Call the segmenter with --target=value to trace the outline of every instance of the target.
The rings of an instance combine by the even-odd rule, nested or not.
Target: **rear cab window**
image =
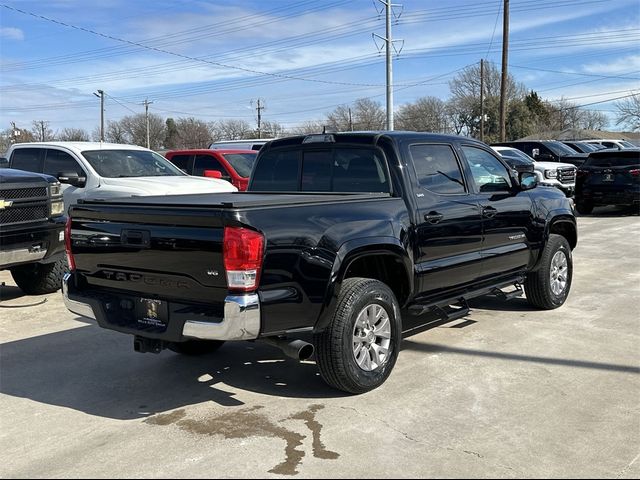
[[[584,166],[601,167],[623,167],[640,166],[640,152],[629,152],[619,151],[605,154],[596,154],[590,155]]]
[[[381,151],[375,148],[338,146],[318,148],[269,151],[259,157],[252,176],[250,190],[255,191],[291,191],[324,192],[375,192],[391,193],[388,167],[384,156]]]

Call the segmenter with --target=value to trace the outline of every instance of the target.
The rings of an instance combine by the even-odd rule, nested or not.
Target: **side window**
[[[189,173],[189,162],[191,158],[191,155],[175,155],[171,157],[170,161],[177,167],[183,170],[188,173]]]
[[[409,146],[419,184],[423,187],[433,192],[443,194],[458,194],[465,193],[465,187],[463,177],[457,159],[451,146],[443,144],[419,144]]]
[[[41,157],[42,149],[34,148],[19,148],[14,150],[11,156],[10,162],[12,168],[38,173],[42,173],[42,166]]]
[[[228,179],[230,178],[227,171],[219,161],[215,158],[209,155],[196,155],[195,158],[193,172],[192,174],[196,176],[203,176],[205,170],[216,170],[221,172],[223,179]]]
[[[300,163],[298,152],[294,151],[274,152],[272,151],[258,158],[257,164],[253,172],[251,179],[251,191],[297,191],[298,187]]]
[[[514,147],[519,149],[528,155],[532,157],[533,157],[533,153],[534,145],[530,143],[527,143]]]
[[[602,144],[602,145],[608,148],[614,148],[618,146],[612,142],[605,141],[600,143]]]
[[[462,149],[469,164],[472,175],[480,193],[488,193],[509,191],[511,187],[510,177],[507,168],[497,159],[489,153],[479,148],[468,146],[463,146]]]
[[[44,170],[44,173],[52,176],[57,177],[59,173],[76,173],[81,177],[85,176],[84,172],[75,159],[69,154],[59,150],[47,149],[46,154]]]

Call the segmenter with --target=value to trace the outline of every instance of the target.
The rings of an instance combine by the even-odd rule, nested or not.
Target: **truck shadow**
[[[576,214],[577,217],[621,217],[636,216],[640,215],[640,212],[637,206],[633,207],[617,206],[606,206],[602,207],[594,207],[593,211],[589,214],[584,215]]]
[[[27,297],[27,294],[25,293],[19,288],[16,286],[4,285],[3,283],[0,287],[0,302],[12,300],[17,299],[23,297]]]
[[[136,419],[202,402],[213,402],[225,406],[242,406],[245,402],[235,397],[238,389],[271,396],[320,399],[345,395],[327,386],[320,377],[315,363],[285,359],[278,349],[258,343],[240,342],[226,344],[214,354],[197,357],[182,356],[166,350],[159,355],[134,353],[131,337],[103,330],[92,324],[68,330],[2,344],[0,351],[0,390],[2,394],[69,408],[93,415],[117,419]]]

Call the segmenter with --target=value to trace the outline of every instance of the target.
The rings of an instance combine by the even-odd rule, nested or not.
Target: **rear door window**
[[[189,174],[190,168],[190,160],[192,159],[192,155],[175,155],[170,158],[171,162],[176,166]]]
[[[34,148],[19,148],[14,150],[10,160],[12,168],[39,173],[43,173],[42,156],[44,149]]]
[[[463,176],[459,164],[452,147],[445,144],[419,144],[410,146],[411,155],[419,184],[430,191],[442,194],[461,194],[466,192]]]

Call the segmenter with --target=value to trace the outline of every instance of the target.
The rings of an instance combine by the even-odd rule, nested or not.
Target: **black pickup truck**
[[[64,299],[70,311],[96,320],[100,326],[133,335],[135,350],[158,352],[165,347],[188,355],[212,351],[228,340],[264,340],[277,345],[292,356],[309,357],[315,349],[320,375],[333,387],[356,394],[370,390],[384,383],[396,362],[402,337],[424,330],[433,322],[459,318],[468,312],[467,299],[487,293],[507,297],[525,292],[530,303],[542,309],[554,309],[565,303],[572,281],[572,250],[577,244],[576,222],[570,201],[557,189],[537,188],[534,173],[512,171],[487,145],[468,138],[409,132],[361,132],[293,137],[271,141],[260,150],[246,193],[145,197],[83,202],[71,209],[69,225],[71,273],[63,281]],[[300,340],[306,335],[313,343]]]
[[[53,177],[14,169],[0,168],[0,270],[10,270],[13,278],[18,286],[27,294],[41,294],[53,292],[61,288],[63,275],[66,269],[64,238],[65,217],[60,183]]]

